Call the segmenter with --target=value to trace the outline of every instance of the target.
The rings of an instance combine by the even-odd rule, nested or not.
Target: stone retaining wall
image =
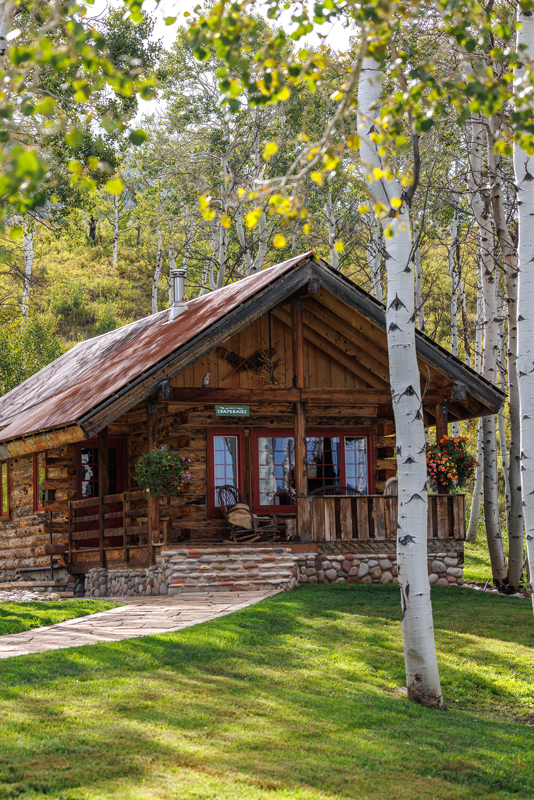
[[[285,590],[296,588],[301,583],[399,583],[396,556],[390,553],[365,554],[357,553],[324,554],[313,552],[292,552],[290,547],[273,547],[211,548],[170,550],[162,553],[158,564],[146,569],[127,571],[115,571],[98,568],[91,571],[85,578],[85,592],[87,597],[105,597],[177,595],[183,593],[232,591],[250,591],[277,588]],[[463,583],[463,552],[451,550],[429,553],[428,568],[430,584],[444,586]]]
[[[388,553],[368,554],[319,554],[294,554],[298,570],[298,583],[398,583],[398,572],[396,556]],[[452,584],[463,585],[463,553],[452,550],[428,554],[428,565],[429,581],[431,585],[447,586]]]

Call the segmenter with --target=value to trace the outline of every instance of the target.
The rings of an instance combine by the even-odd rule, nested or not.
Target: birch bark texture
[[[499,319],[496,291],[496,270],[493,252],[493,231],[490,201],[486,191],[487,182],[484,173],[484,160],[486,133],[484,124],[480,118],[474,118],[467,139],[467,148],[469,161],[468,180],[468,187],[470,206],[478,226],[479,236],[479,263],[484,315],[484,338],[482,362],[482,376],[497,385],[499,343],[498,323]],[[498,460],[495,416],[483,417],[482,426],[483,454],[483,498],[485,526],[494,584],[499,587],[507,577],[507,568],[500,523],[498,495]]]
[[[504,261],[505,299],[508,332],[507,347],[503,346],[502,360],[506,352],[507,381],[510,440],[508,467],[509,504],[508,525],[509,559],[508,570],[508,579],[511,587],[518,588],[522,577],[524,552],[520,457],[520,415],[517,364],[517,350],[518,254],[507,221],[503,195],[503,177],[501,165],[501,156],[495,153],[495,145],[503,123],[501,116],[495,115],[489,118],[487,129],[488,145],[488,161],[494,221],[497,237]]]
[[[21,309],[22,317],[26,318],[28,310],[34,257],[34,249],[33,247],[35,231],[26,221],[23,226],[24,234],[24,282]]]
[[[520,405],[520,423],[521,429],[520,450],[523,508],[527,555],[531,588],[534,582],[534,229],[531,222],[534,217],[534,157],[528,155],[518,144],[514,144],[514,168],[518,202],[518,268],[519,272],[518,291],[518,382]],[[534,17],[531,12],[524,12],[518,7],[517,14],[520,25],[517,35],[517,45],[521,50],[521,61],[527,65],[522,69],[531,70],[534,54]],[[530,108],[534,105],[530,99]]]
[[[414,315],[414,270],[409,212],[405,201],[398,211],[394,211],[391,200],[403,197],[400,187],[394,176],[386,172],[383,177],[371,183],[371,191],[390,213],[382,222],[386,236],[387,295],[386,318],[391,387],[396,429],[398,474],[398,521],[397,554],[401,592],[402,624],[408,695],[409,699],[431,707],[444,708],[441,689],[435,646],[432,611],[427,564],[427,480],[426,447],[416,349]],[[386,170],[374,139],[376,111],[381,95],[382,75],[375,58],[365,57],[362,65],[358,93],[358,129],[361,141],[360,152],[363,168],[370,182],[373,170]]]

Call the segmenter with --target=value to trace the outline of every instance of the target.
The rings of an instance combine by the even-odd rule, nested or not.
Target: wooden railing
[[[82,549],[99,551],[101,564],[105,564],[105,550],[123,549],[124,560],[129,562],[129,551],[134,548],[146,547],[148,542],[148,519],[147,496],[144,491],[139,490],[106,496],[102,499],[95,497],[69,502],[69,518],[68,549],[69,561],[73,562],[73,553]],[[111,544],[111,539],[121,537],[122,545]],[[166,540],[166,521],[163,520],[163,539]],[[84,542],[90,542],[98,539],[98,545],[91,544],[84,547]],[[110,526],[110,520],[116,520],[120,523],[115,527]],[[84,514],[85,509],[94,509],[96,513]],[[154,545],[167,543],[163,542],[153,542]]]
[[[311,531],[314,541],[374,541],[395,540],[397,531],[397,510],[398,498],[394,496],[368,495],[364,496],[322,496],[299,498],[299,529]],[[465,495],[429,495],[428,501],[427,534],[429,539],[447,539],[464,540],[466,531],[465,520]]]

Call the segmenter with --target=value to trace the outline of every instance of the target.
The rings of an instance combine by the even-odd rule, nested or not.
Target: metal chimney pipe
[[[170,309],[169,322],[171,322],[175,319],[188,308],[187,304],[184,300],[185,290],[185,285],[186,269],[171,268],[171,295],[172,299]]]

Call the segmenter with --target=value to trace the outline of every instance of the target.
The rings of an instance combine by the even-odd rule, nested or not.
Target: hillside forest
[[[318,0],[312,4],[279,0],[219,0],[187,10],[170,48],[156,39],[155,22],[139,0],[125,0],[92,15],[92,3],[0,0],[0,392],[4,393],[81,339],[97,336],[169,305],[170,271],[183,269],[188,299],[208,293],[294,255],[312,250],[384,303],[398,471],[397,551],[408,698],[435,708],[443,708],[433,628],[427,557],[428,436],[421,411],[424,395],[416,353],[416,327],[508,394],[500,414],[451,426],[452,442],[444,438],[435,446],[459,450],[462,433],[478,465],[467,488],[471,499],[468,539],[485,532],[494,586],[502,593],[516,592],[530,579],[534,566],[534,49],[534,0],[480,4],[473,0],[370,0],[364,3]],[[155,101],[154,114],[142,116],[138,98]],[[335,30],[347,33],[340,46]]]

